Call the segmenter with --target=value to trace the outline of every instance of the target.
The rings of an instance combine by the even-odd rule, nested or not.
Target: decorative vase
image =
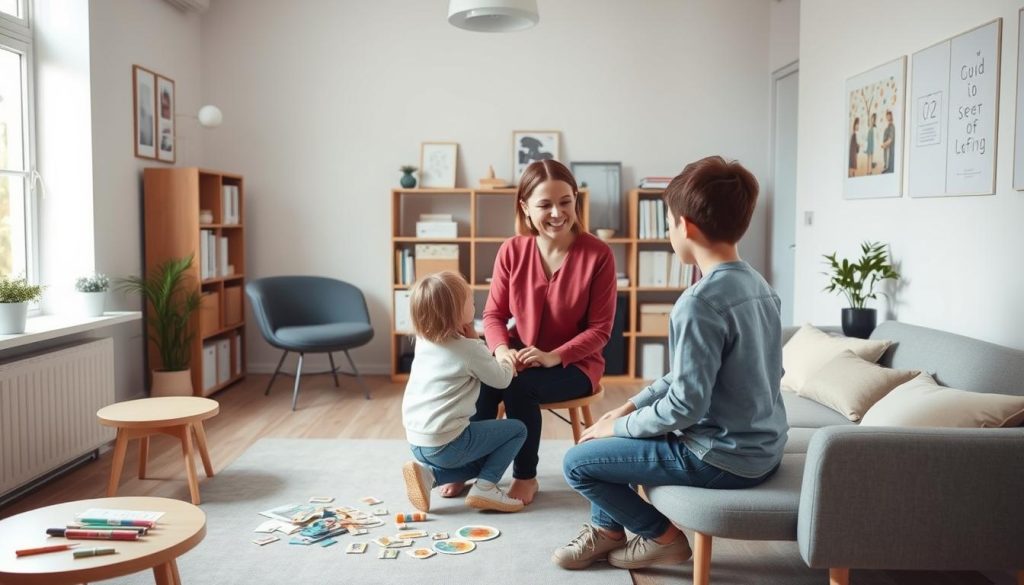
[[[28,302],[21,302],[19,303],[0,303],[0,335],[21,334],[25,332],[27,318]]]
[[[173,396],[193,396],[193,390],[190,370],[169,371],[163,370],[152,370],[152,383],[150,391],[150,397]]]
[[[410,189],[414,188],[418,182],[410,170],[409,172],[404,172],[400,180],[400,184],[403,188]]]
[[[842,311],[842,330],[846,336],[867,339],[876,326],[877,314],[876,309],[862,308],[844,308]]]
[[[98,292],[79,292],[79,307],[82,315],[88,317],[99,317],[103,315],[105,308],[106,291]]]

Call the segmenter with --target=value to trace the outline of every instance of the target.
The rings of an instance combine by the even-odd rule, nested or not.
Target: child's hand
[[[506,365],[512,370],[514,378],[518,373],[517,366],[515,357],[513,352],[505,352],[500,357],[496,357],[498,362],[503,365]]]

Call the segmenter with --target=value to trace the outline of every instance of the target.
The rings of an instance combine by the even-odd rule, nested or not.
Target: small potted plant
[[[42,297],[43,286],[29,284],[25,278],[13,278],[3,275],[0,279],[0,335],[19,334],[24,333],[26,327],[28,306],[30,302],[38,300]]]
[[[119,289],[139,294],[148,305],[146,317],[150,340],[155,344],[160,363],[158,367],[152,369],[151,396],[191,396],[193,392],[190,368],[191,345],[194,333],[191,327],[191,316],[199,308],[199,286],[189,287],[186,282],[188,270],[193,260],[191,255],[184,258],[171,258],[160,264],[145,277],[133,276],[120,280]]]
[[[105,308],[105,302],[106,294],[109,289],[110,282],[108,277],[100,273],[93,274],[95,275],[82,277],[77,279],[75,285],[75,289],[79,294],[81,310],[84,316],[91,317],[98,317],[103,315]]]
[[[877,322],[877,313],[875,309],[865,307],[866,301],[886,293],[873,291],[878,282],[888,279],[898,280],[901,276],[891,263],[884,243],[864,241],[861,245],[861,257],[854,262],[838,258],[835,252],[824,257],[831,270],[822,274],[829,276],[829,283],[823,290],[847,296],[850,307],[842,310],[842,326],[844,334],[851,337],[867,338],[873,330]]]
[[[400,180],[400,184],[403,188],[408,189],[415,188],[417,181],[413,173],[419,169],[415,166],[403,165],[399,168],[403,174]]]

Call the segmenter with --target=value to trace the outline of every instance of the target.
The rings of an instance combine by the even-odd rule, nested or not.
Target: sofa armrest
[[[833,426],[819,429],[808,446],[798,519],[798,543],[803,560],[812,568],[975,570],[1024,568],[1024,428],[1002,429],[941,429]]]

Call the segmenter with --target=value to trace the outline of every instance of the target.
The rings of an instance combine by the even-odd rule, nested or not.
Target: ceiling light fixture
[[[456,27],[476,32],[513,32],[527,29],[539,23],[539,16],[536,0],[450,0],[449,7],[448,22]]]

